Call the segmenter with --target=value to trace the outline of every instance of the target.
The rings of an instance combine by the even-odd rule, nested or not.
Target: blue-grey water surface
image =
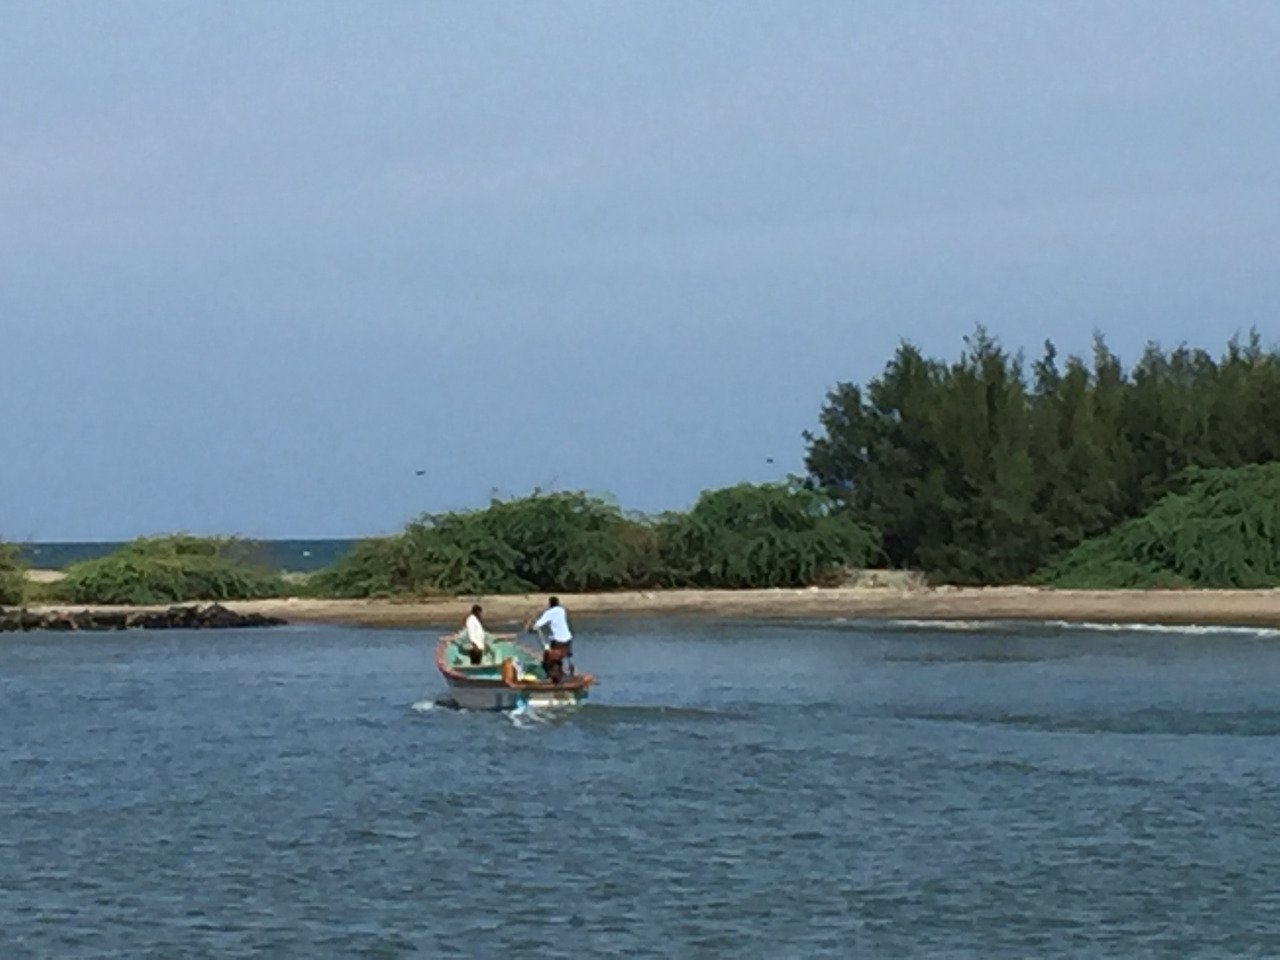
[[[0,637],[0,958],[395,957],[1229,957],[1280,956],[1280,636],[1262,633],[1077,630],[1035,626],[950,628],[880,625],[617,622],[583,629],[577,659],[603,678],[592,704],[563,720],[460,713],[432,705],[445,691],[428,658],[433,632],[300,627],[254,632]]]
[[[281,539],[254,541],[243,544],[249,558],[271,569],[295,572],[313,572],[335,563],[347,554],[359,541],[348,539]],[[103,557],[120,549],[127,544],[123,541],[34,541],[17,544],[20,558],[27,564],[35,568],[64,570],[73,564]]]

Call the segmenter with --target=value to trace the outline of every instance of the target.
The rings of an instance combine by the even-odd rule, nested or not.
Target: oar
[[[542,631],[533,629],[534,623],[540,615],[540,611],[530,616],[525,622],[525,632],[537,636],[544,650],[548,648],[549,645]]]

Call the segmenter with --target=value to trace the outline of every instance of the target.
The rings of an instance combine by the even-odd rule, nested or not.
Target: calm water
[[[1248,633],[1175,634],[1037,629],[916,630],[864,625],[680,625],[649,622],[601,625],[583,635],[578,660],[605,677],[594,703],[564,722],[463,714],[431,705],[444,691],[428,661],[428,633],[299,627],[275,632],[18,638],[0,643],[0,957],[726,957],[1229,957],[1280,956],[1280,636]]]
[[[257,556],[263,564],[273,569],[303,573],[313,572],[334,563],[351,550],[358,541],[353,539],[334,539],[306,540],[257,540]],[[38,569],[64,569],[74,563],[105,556],[123,546],[125,542],[89,541],[19,543],[20,555],[27,564]]]

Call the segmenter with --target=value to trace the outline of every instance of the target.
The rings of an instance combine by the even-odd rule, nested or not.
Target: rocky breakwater
[[[108,610],[98,609],[33,611],[28,609],[0,608],[0,632],[45,630],[65,632],[76,631],[104,631],[134,629],[156,630],[161,629],[220,629],[279,626],[285,624],[286,620],[255,613],[241,614],[215,603],[206,605],[174,606],[164,610]]]

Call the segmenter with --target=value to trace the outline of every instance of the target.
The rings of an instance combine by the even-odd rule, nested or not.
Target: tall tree
[[[901,344],[881,374],[863,388],[842,382],[829,394],[820,414],[820,432],[808,435],[807,465],[814,483],[838,495],[847,507],[882,531],[884,554],[892,564],[920,568],[954,582],[995,582],[1022,579],[1051,558],[1141,512],[1170,490],[1187,467],[1229,467],[1280,459],[1280,354],[1264,351],[1255,331],[1245,344],[1233,339],[1220,362],[1203,350],[1180,346],[1169,352],[1151,343],[1130,375],[1100,335],[1095,336],[1090,362],[1071,356],[1060,366],[1054,345],[1047,343],[1028,384],[1021,356],[1009,354],[980,327],[966,341],[960,359],[950,364],[926,357],[910,343]]]

